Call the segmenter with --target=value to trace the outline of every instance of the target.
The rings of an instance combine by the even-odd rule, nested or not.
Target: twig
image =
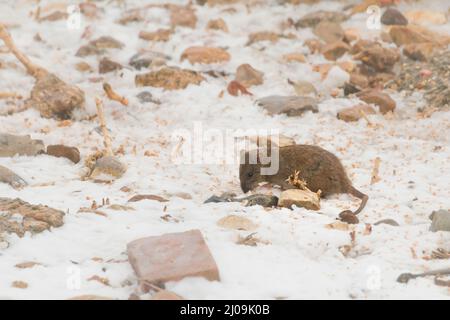
[[[433,259],[450,259],[450,251],[448,251],[442,248],[438,248],[432,252],[431,257]]]
[[[22,96],[16,93],[12,92],[0,92],[0,99],[7,99],[11,98],[16,99],[22,99]]]
[[[397,278],[397,282],[403,283],[407,283],[409,280],[421,277],[432,276],[436,276],[449,275],[450,273],[450,268],[446,268],[446,269],[435,270],[421,273],[419,274],[403,273]]]
[[[38,78],[44,74],[49,73],[44,69],[32,63],[31,60],[20,51],[15,45],[5,25],[0,22],[0,39],[2,39],[6,46],[26,68],[28,73],[34,77]]]
[[[128,106],[128,99],[124,98],[126,97],[121,96],[115,92],[113,90],[110,84],[106,83],[104,83],[103,86],[103,88],[108,98],[111,100],[117,101],[123,105]]]
[[[104,145],[106,149],[106,154],[107,156],[111,156],[113,155],[111,139],[106,126],[106,123],[104,115],[103,104],[101,99],[97,98],[96,99],[97,114],[98,116],[100,126],[104,140]]]
[[[361,109],[359,110],[361,115],[366,121],[371,128],[373,125],[373,124],[368,118],[366,113]]]
[[[374,161],[374,167],[372,171],[371,180],[370,184],[373,184],[381,180],[379,176],[379,168],[381,161],[381,160],[378,156]]]
[[[286,180],[286,181],[293,186],[297,187],[299,189],[311,192],[311,193],[315,193],[320,197],[322,192],[323,191],[319,190],[316,192],[311,191],[307,186],[307,185],[306,181],[300,178],[299,177],[300,171],[297,171],[297,170],[291,175]]]

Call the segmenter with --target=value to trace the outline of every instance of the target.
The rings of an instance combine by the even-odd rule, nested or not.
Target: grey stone
[[[10,185],[15,189],[19,189],[27,185],[27,182],[15,173],[9,169],[5,167],[0,165],[0,182],[6,183]]]
[[[140,100],[138,101],[143,104],[146,103],[151,103],[160,104],[161,102],[157,99],[153,98],[153,95],[148,91],[143,91],[136,95],[136,97]]]
[[[7,134],[0,134],[0,157],[12,157],[15,155],[19,155],[34,156],[40,154],[45,153],[45,146],[41,140],[34,140],[28,135],[24,136],[20,136]]]
[[[396,9],[392,8],[388,8],[381,17],[381,22],[385,25],[405,25],[409,24],[407,19],[401,12]]]
[[[448,210],[440,210],[438,211],[434,211],[431,216],[432,222],[430,227],[430,231],[434,232],[441,231],[450,231],[450,211]]]
[[[306,111],[318,112],[317,100],[311,97],[299,96],[281,96],[273,95],[257,100],[257,104],[265,109],[270,115],[281,114],[285,114],[289,116],[298,116],[302,115]]]
[[[299,20],[297,21],[296,26],[297,28],[301,28],[314,27],[322,21],[326,21],[338,23],[342,22],[348,19],[347,15],[343,13],[335,11],[329,11],[322,10],[314,12],[305,15]]]
[[[170,60],[170,57],[163,54],[164,53],[150,51],[152,52],[148,52],[140,53],[134,55],[130,58],[129,65],[136,69],[136,70],[140,70],[144,68],[148,68],[151,66],[159,66],[165,64],[166,60]]]

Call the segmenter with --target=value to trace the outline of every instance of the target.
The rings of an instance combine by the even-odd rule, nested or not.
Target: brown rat
[[[317,146],[309,145],[292,145],[279,148],[279,169],[277,173],[273,175],[261,175],[261,168],[268,167],[271,165],[262,165],[259,156],[254,158],[257,159],[255,164],[250,163],[249,159],[252,152],[258,152],[255,150],[245,153],[245,161],[241,161],[239,173],[240,177],[241,187],[244,193],[256,188],[261,182],[267,182],[275,185],[279,185],[283,190],[297,188],[288,183],[287,178],[299,170],[299,177],[307,183],[307,187],[313,192],[322,191],[321,196],[325,197],[332,194],[347,193],[352,195],[362,200],[359,208],[353,213],[357,214],[362,211],[368,199],[368,196],[355,189],[348,177],[343,166],[338,158],[332,153]]]

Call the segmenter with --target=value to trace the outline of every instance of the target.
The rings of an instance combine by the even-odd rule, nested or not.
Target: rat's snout
[[[250,191],[250,189],[244,181],[241,181],[241,188],[244,193],[248,193],[246,192]]]

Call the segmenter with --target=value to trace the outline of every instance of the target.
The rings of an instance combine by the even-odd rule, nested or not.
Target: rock
[[[441,231],[450,231],[450,211],[448,210],[440,210],[438,211],[434,211],[431,215],[432,222],[430,227],[430,231],[434,232]]]
[[[304,55],[300,53],[291,53],[283,55],[282,59],[286,62],[290,63],[293,62],[305,63],[306,61],[306,59]]]
[[[153,95],[148,91],[142,91],[136,96],[138,99],[140,103],[151,103],[160,104],[160,101],[157,99],[153,98]]]
[[[379,45],[375,45],[363,50],[354,56],[354,59],[359,60],[365,64],[373,68],[379,72],[390,71],[393,67],[400,59],[400,55],[396,50],[392,49],[384,48]]]
[[[0,165],[0,182],[6,183],[8,184],[15,189],[20,189],[28,185],[26,181],[9,169],[5,167]]]
[[[388,32],[384,31],[383,30],[380,34],[380,40],[387,43],[391,44],[394,43],[391,37]]]
[[[325,11],[322,10],[314,12],[305,15],[299,20],[296,22],[295,27],[300,28],[314,27],[321,22],[325,21],[329,22],[340,23],[348,19],[348,17],[346,14],[336,11]]]
[[[405,25],[409,24],[407,19],[401,12],[394,8],[388,8],[383,14],[380,21],[385,25]]]
[[[445,13],[441,12],[425,10],[421,9],[422,10],[418,10],[410,11],[405,14],[409,21],[414,24],[431,24],[442,25],[447,23],[448,21],[447,17],[446,17]]]
[[[127,250],[129,261],[135,272],[144,292],[147,292],[150,288],[149,284],[161,286],[170,281],[178,281],[187,277],[202,277],[212,281],[220,281],[219,272],[215,261],[200,231],[198,230],[191,230],[186,232],[166,234],[159,236],[154,236],[136,240],[127,245]]]
[[[381,46],[381,44],[377,42],[369,40],[361,39],[354,43],[353,47],[352,45],[351,53],[354,54],[360,53],[361,51],[366,50],[373,47],[380,46]]]
[[[51,228],[49,227],[59,227],[63,225],[64,212],[41,205],[32,205],[19,199],[0,198],[0,211],[3,215],[0,215],[0,237],[3,232],[14,233],[21,237],[28,231],[35,233],[38,233]],[[17,219],[17,215],[23,216],[21,221]]]
[[[119,70],[123,68],[122,65],[109,59],[105,57],[101,59],[99,63],[99,73],[102,74],[108,73],[114,71]]]
[[[70,119],[74,110],[83,110],[85,106],[85,93],[78,87],[67,84],[55,75],[42,69],[38,76],[36,76],[36,82],[31,91],[30,96],[25,102],[25,106],[28,108],[33,108],[39,111],[41,116],[47,118],[54,118],[60,120]]]
[[[349,224],[345,222],[338,220],[330,224],[325,225],[326,228],[328,229],[344,231],[348,231],[350,228]]]
[[[358,92],[362,90],[355,85],[349,82],[346,82],[344,85],[344,96],[347,96]]]
[[[335,41],[337,42],[330,43],[326,45],[322,48],[322,53],[326,59],[335,61],[341,57],[352,48],[342,41]]]
[[[308,39],[304,41],[304,44],[308,47],[311,54],[318,53],[316,52],[321,52],[324,45],[320,40],[316,39]]]
[[[388,95],[379,91],[375,90],[367,90],[357,93],[358,98],[363,101],[369,104],[374,104],[379,106],[379,109],[382,114],[385,114],[390,111],[392,112],[396,109],[396,104],[394,100]]]
[[[301,80],[297,81],[290,81],[288,78],[288,83],[294,87],[295,93],[299,96],[309,96],[307,95],[315,96],[317,95],[317,91],[314,86],[314,85],[309,82]]]
[[[85,45],[79,48],[75,55],[78,57],[85,57],[95,55],[99,55],[105,53],[105,50],[102,50],[97,48],[93,46],[88,44],[89,45]]]
[[[124,46],[124,44],[117,40],[109,36],[103,36],[95,40],[90,41],[87,45],[83,46],[77,51],[76,56],[80,57],[84,57],[92,55],[96,55],[104,53],[108,49],[122,49]]]
[[[276,33],[268,31],[262,31],[260,32],[250,33],[249,37],[248,41],[246,45],[248,46],[253,44],[254,43],[264,41],[269,41],[273,43],[277,42],[279,39],[279,35]]]
[[[0,157],[12,157],[16,155],[33,156],[40,154],[45,153],[45,147],[42,140],[34,140],[28,135],[24,136],[20,136],[0,133]]]
[[[404,46],[403,50],[403,54],[412,60],[425,61],[432,55],[435,48],[436,48],[434,44],[432,43],[427,42],[425,43],[415,43],[409,44]]]
[[[139,38],[148,41],[162,41],[164,42],[169,40],[172,33],[172,29],[159,29],[154,32],[152,32],[140,31],[139,36]]]
[[[25,217],[22,222],[24,232],[28,231],[34,234],[35,233],[40,233],[44,231],[49,229],[49,227],[47,223],[43,221],[39,221],[32,218]]]
[[[62,20],[66,20],[68,17],[68,13],[66,12],[59,11],[55,11],[39,19],[39,22],[44,21],[50,21],[52,22]]]
[[[91,66],[87,63],[82,61],[82,62],[77,63],[75,66],[76,70],[80,71],[81,72],[93,72],[93,70]]]
[[[235,80],[242,84],[243,85],[248,88],[252,86],[257,85],[263,84],[264,80],[263,81],[264,73],[255,69],[249,64],[242,64],[238,68],[237,67]]]
[[[259,205],[265,207],[273,207],[277,206],[278,202],[278,197],[270,195],[258,194],[251,195],[247,197],[241,198],[236,198],[236,195],[233,193],[225,193],[219,196],[212,196],[205,201],[204,204],[209,203],[233,202],[241,202],[246,206],[250,206]]]
[[[247,218],[235,215],[230,215],[221,219],[217,222],[218,226],[228,229],[242,230],[247,231],[252,231],[256,229],[257,225],[249,219]]]
[[[375,226],[383,224],[385,224],[393,226],[399,226],[399,225],[395,220],[391,219],[384,219],[379,221],[373,224],[375,225]]]
[[[151,297],[151,300],[185,300],[182,297],[170,291],[164,290],[160,290]]]
[[[339,219],[343,222],[350,224],[357,224],[359,223],[359,219],[358,218],[353,212],[349,211],[344,211],[339,214]]]
[[[188,27],[193,29],[196,27],[197,19],[195,12],[191,7],[187,6],[175,5],[171,5],[170,8],[170,18],[171,24],[174,28],[175,26]]]
[[[355,63],[351,61],[339,61],[341,62],[337,62],[336,64],[339,68],[348,73],[353,73],[356,67]]]
[[[247,88],[238,82],[234,80],[230,82],[227,87],[227,91],[230,95],[234,96],[245,95],[253,95],[249,90],[248,92]]]
[[[327,43],[332,43],[343,40],[344,38],[344,31],[340,25],[338,23],[326,21],[324,21],[320,23],[314,28],[313,32],[316,36],[322,40]]]
[[[225,21],[221,18],[217,19],[209,20],[206,27],[207,30],[221,30],[225,32],[227,32],[229,31]]]
[[[270,115],[279,114],[285,114],[288,116],[301,116],[304,112],[311,111],[315,113],[318,112],[317,102],[314,98],[310,97],[294,96],[270,96],[257,100],[257,104],[265,109]]]
[[[130,58],[129,65],[133,67],[138,70],[141,70],[142,68],[157,67],[166,64],[166,61],[170,59],[170,57],[163,54],[163,53],[151,51],[145,51],[147,52],[139,53],[134,55]]]
[[[423,27],[416,25],[410,25],[404,26],[394,26],[390,28],[389,34],[396,45],[399,46],[415,43],[431,42],[438,46],[445,46],[450,44],[450,36],[442,35],[429,30]]]
[[[91,174],[89,178],[102,181],[111,181],[115,179],[121,178],[125,173],[127,171],[127,167],[122,163],[114,156],[104,156],[96,161],[95,165]]]
[[[191,47],[186,49],[182,54],[180,59],[182,62],[185,58],[192,64],[198,63],[205,64],[217,63],[221,62],[225,62],[230,60],[230,55],[224,50],[220,48],[210,47],[204,47],[197,46]]]
[[[337,117],[339,119],[348,122],[357,121],[363,117],[362,113],[363,111],[366,115],[369,114],[375,114],[376,112],[371,106],[364,104],[360,104],[355,106],[343,109],[338,112]]]
[[[306,190],[294,189],[290,189],[282,192],[280,196],[278,205],[281,207],[291,208],[294,205],[298,207],[302,207],[311,210],[320,210],[320,196],[316,193]]]
[[[194,71],[186,69],[181,69],[174,67],[165,67],[160,70],[140,75],[136,75],[135,80],[136,86],[147,86],[160,87],[168,90],[172,90],[185,89],[188,85],[193,84],[197,85],[201,83],[205,78]]]
[[[13,281],[12,285],[11,285],[13,288],[24,289],[28,288],[28,283],[23,281]]]
[[[360,34],[358,30],[354,28],[348,28],[344,30],[344,41],[348,43],[350,43],[354,41],[358,41],[360,38]]]
[[[77,296],[70,298],[66,299],[68,300],[113,300],[113,298],[103,296],[93,295],[79,295],[81,296]]]
[[[136,195],[129,199],[128,202],[136,202],[144,200],[149,200],[161,202],[168,202],[169,200],[157,195],[146,194],[143,195]]]
[[[47,148],[47,154],[51,156],[58,157],[63,157],[68,159],[74,163],[76,164],[80,162],[80,153],[78,149],[74,147],[70,147],[62,145],[49,145]]]
[[[245,206],[250,206],[261,205],[259,206],[270,208],[275,207],[278,205],[278,201],[279,201],[278,197],[270,195],[259,194],[255,194],[240,200],[244,203]]]
[[[368,87],[369,85],[369,80],[366,76],[359,73],[354,72],[350,74],[350,77],[349,82],[354,85],[358,87],[360,90],[361,88],[363,89]]]
[[[125,45],[121,42],[109,36],[102,36],[95,40],[90,41],[89,44],[99,49],[122,49]]]
[[[236,194],[234,193],[227,192],[223,193],[219,196],[214,195],[207,199],[204,203],[204,204],[209,203],[229,202],[236,202],[235,198],[236,196]]]
[[[84,2],[79,4],[80,12],[85,16],[89,18],[94,18],[98,17],[101,11],[96,5],[96,4],[88,2]]]

